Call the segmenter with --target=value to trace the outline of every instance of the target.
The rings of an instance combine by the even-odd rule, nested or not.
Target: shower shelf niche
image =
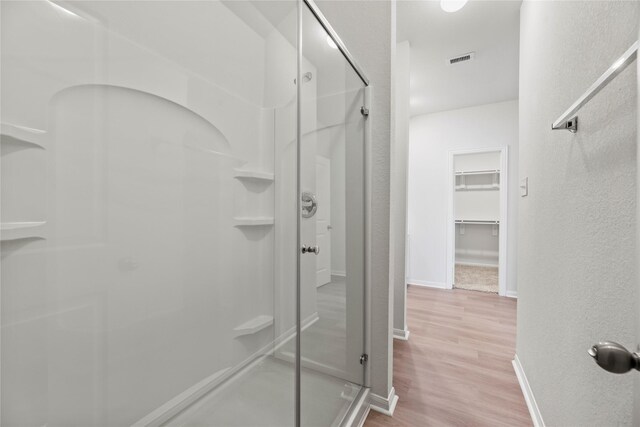
[[[45,147],[44,138],[46,135],[46,131],[4,122],[0,124],[0,140],[2,144],[11,143],[17,143],[44,149]]]
[[[269,226],[274,225],[274,217],[236,217],[234,219],[236,228],[237,227],[263,226]]]
[[[5,241],[32,238],[38,238],[45,239],[45,230],[46,222],[3,222],[0,227],[1,235],[1,240]]]
[[[274,320],[273,316],[269,315],[260,315],[234,328],[234,332],[236,337],[247,335],[255,334],[261,330],[273,325]]]
[[[235,169],[235,178],[240,179],[255,180],[267,182],[274,182],[274,174],[272,173],[255,170],[251,170]]]

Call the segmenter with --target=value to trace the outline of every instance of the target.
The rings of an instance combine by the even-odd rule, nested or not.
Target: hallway
[[[516,300],[487,293],[461,290],[446,290],[409,286],[407,298],[407,313],[410,336],[409,341],[394,340],[394,386],[400,398],[392,418],[372,411],[367,418],[365,427],[391,426],[530,426],[532,423],[511,362],[515,352],[516,322]]]

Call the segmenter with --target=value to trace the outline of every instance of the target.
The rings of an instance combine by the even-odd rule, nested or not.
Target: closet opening
[[[448,250],[447,265],[448,276],[447,289],[461,289],[493,293],[505,296],[506,292],[507,222],[507,191],[501,183],[501,176],[508,176],[508,162],[507,147],[493,148],[450,152],[448,192],[449,197],[448,222],[449,229],[447,246]]]

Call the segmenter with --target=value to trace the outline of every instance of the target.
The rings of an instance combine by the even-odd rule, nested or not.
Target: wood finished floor
[[[533,425],[511,363],[515,352],[516,300],[488,293],[456,289],[446,290],[409,286],[407,298],[407,312],[410,335],[409,341],[394,340],[394,371],[393,382],[399,401],[392,418],[371,410],[364,427],[393,426],[505,426],[516,427]]]

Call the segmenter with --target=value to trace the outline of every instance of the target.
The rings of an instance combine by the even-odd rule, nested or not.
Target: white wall
[[[395,49],[395,3],[383,1],[343,1],[319,0],[317,4],[365,71],[372,84],[373,94],[373,101],[369,118],[372,127],[370,147],[371,155],[371,191],[373,195],[370,208],[367,213],[371,226],[371,238],[369,242],[372,251],[369,263],[371,270],[370,297],[371,305],[370,310],[371,322],[369,334],[371,338],[369,345],[371,354],[369,361],[370,371],[369,384],[374,394],[386,397],[391,390],[393,350],[391,333],[392,327],[393,294],[389,284],[389,178],[391,123],[391,62],[392,54]],[[362,31],[366,28],[375,28],[375,31]]]
[[[577,134],[550,130],[551,123],[609,67],[637,39],[640,4],[636,2],[550,2],[524,1],[521,14],[520,113],[520,177],[529,177],[529,196],[520,199],[520,219],[518,275],[517,353],[547,426],[632,426],[633,378],[639,374],[613,375],[597,367],[585,351],[594,343],[601,340],[614,340],[632,349],[636,344],[633,318],[636,314],[636,205],[637,97],[636,64],[630,66],[579,111],[580,128]]]
[[[394,329],[396,333],[406,335],[407,326],[406,321],[406,238],[407,198],[409,131],[410,67],[410,46],[408,41],[398,43],[394,63],[395,81],[395,138],[392,144],[391,159],[391,220],[390,239],[391,243],[390,254],[390,280],[394,288]]]
[[[408,282],[445,287],[446,280],[447,230],[447,198],[449,151],[501,147],[509,146],[509,177],[501,177],[508,185],[509,210],[508,215],[509,226],[507,250],[509,254],[509,264],[507,268],[507,292],[512,295],[517,291],[516,278],[518,175],[518,100],[510,101],[412,117],[410,124],[408,203],[408,233],[410,237]]]

